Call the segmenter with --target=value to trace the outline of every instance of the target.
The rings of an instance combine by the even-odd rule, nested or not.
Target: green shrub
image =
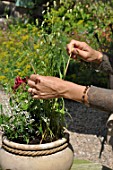
[[[46,4],[47,10],[43,11],[44,19],[40,28],[32,24],[23,24],[11,25],[9,29],[5,31],[1,30],[0,33],[0,42],[1,46],[0,53],[1,51],[0,60],[0,70],[1,68],[0,77],[0,81],[4,80],[4,84],[5,83],[13,78],[17,75],[24,77],[27,73],[28,77],[33,71],[31,65],[33,65],[37,73],[44,75],[55,75],[62,77],[68,58],[66,51],[66,45],[71,39],[75,39],[86,42],[94,48],[106,52],[113,53],[112,45],[113,27],[112,25],[113,21],[113,12],[112,8],[113,2],[109,1],[105,2],[92,0],[82,1],[61,0],[59,1],[54,1],[52,6],[48,3]],[[79,59],[76,61],[71,61],[71,65],[75,65],[75,69],[71,68],[68,71],[68,75],[67,79],[71,81],[76,81],[77,83],[96,84],[91,78],[92,72],[97,81],[97,82],[103,86],[107,86],[107,82],[108,80],[106,74],[105,74],[91,70],[97,70],[98,68],[95,69],[92,65],[93,64],[85,63]],[[54,68],[51,67],[51,62],[54,58],[55,62],[54,63]],[[73,74],[70,70],[74,70]],[[102,83],[100,82],[102,78]],[[85,80],[84,75],[86,78]]]
[[[46,75],[62,76],[63,73],[65,68],[65,63],[66,63],[65,59],[67,56],[65,48],[67,39],[66,35],[65,34],[64,36],[62,32],[54,32],[50,34],[48,34],[39,29],[34,25],[29,24],[25,27],[16,26],[12,26],[6,31],[1,31],[0,34],[1,48],[0,53],[1,51],[0,60],[0,80],[4,83],[11,82],[17,75],[23,77],[29,76],[31,74],[35,71],[35,72],[39,74]]]

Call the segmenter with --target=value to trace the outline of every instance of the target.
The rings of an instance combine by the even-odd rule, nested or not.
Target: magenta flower
[[[15,78],[15,82],[13,88],[12,86],[13,90],[16,90],[21,84],[26,83],[27,83],[27,78],[26,77],[24,78],[23,79],[18,76],[18,77]]]

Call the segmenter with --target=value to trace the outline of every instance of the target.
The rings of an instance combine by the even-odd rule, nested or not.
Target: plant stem
[[[72,48],[68,59],[66,67],[64,73],[64,80],[66,75],[68,69],[71,58],[72,53],[73,49],[74,48]]]
[[[31,61],[30,64],[34,72],[35,75],[36,73],[36,71]]]

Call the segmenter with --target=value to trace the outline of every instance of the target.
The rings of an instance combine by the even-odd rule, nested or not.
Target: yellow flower
[[[14,52],[16,49],[15,48],[11,46],[10,49],[11,52]]]
[[[5,68],[4,71],[4,73],[8,73],[10,71],[9,68]]]
[[[24,35],[23,37],[22,35],[22,40],[23,42],[28,40],[29,39],[29,35]]]
[[[2,51],[0,54],[0,60],[3,61],[7,60],[8,52],[6,51]]]
[[[39,44],[34,44],[34,48],[36,51],[39,47]]]
[[[1,77],[0,75],[0,82],[3,83],[7,83],[8,81],[7,77],[2,75]]]
[[[6,79],[6,76],[0,76],[0,80],[2,80]]]
[[[21,31],[17,31],[17,35],[21,35]]]
[[[28,63],[26,66],[26,69],[30,69],[31,67],[30,63],[29,65]]]

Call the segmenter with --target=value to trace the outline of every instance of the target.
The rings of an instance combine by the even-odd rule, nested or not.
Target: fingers
[[[87,62],[91,62],[93,59],[92,60],[93,56],[92,58],[93,50],[87,43],[74,40],[70,40],[72,41],[68,44],[67,45],[67,51],[69,55],[71,51],[71,58],[76,59],[77,59],[78,56],[82,58],[80,59],[82,59]],[[71,50],[72,48],[72,52]]]
[[[37,84],[41,82],[40,80],[40,76],[35,74],[32,74],[28,80],[28,85],[31,87],[36,87]]]
[[[41,92],[33,88],[29,88],[28,91],[32,96],[32,98],[37,99],[49,99],[59,97],[53,93],[49,93],[51,94],[45,92]]]
[[[32,74],[28,80],[28,83],[29,87],[28,92],[33,96],[38,94],[39,92],[38,83],[40,83],[39,75],[33,74]]]
[[[33,99],[51,99],[53,97],[46,95],[48,96],[46,96],[42,94],[43,95],[35,95],[34,94]]]
[[[35,82],[35,84],[40,83],[40,76],[37,74],[32,74],[29,79],[28,81],[28,83],[30,79],[31,80]]]
[[[38,90],[34,88],[30,88],[29,87],[28,92],[32,94],[30,95],[38,94]]]
[[[75,48],[82,49],[84,44],[85,43],[78,41],[74,40],[70,40],[72,41],[68,44],[67,45],[67,51],[69,55],[71,53],[71,49]]]
[[[76,54],[71,56],[73,57],[71,58],[75,59],[77,55],[80,57],[82,57],[82,59],[87,60],[87,51],[85,51],[78,49],[73,49],[73,54]]]
[[[33,81],[29,79],[28,81],[28,85],[32,88],[36,88],[36,86],[35,81]]]
[[[38,94],[34,94],[32,97],[35,99],[46,99],[59,98],[59,96],[58,96],[53,93],[54,94],[50,93],[52,94],[46,93],[40,93]]]
[[[34,81],[38,78],[38,74],[32,74],[30,77],[30,79]]]
[[[72,41],[68,44],[67,45],[67,52],[70,56],[71,53],[71,58],[76,59],[77,57],[78,54],[80,57],[80,55],[84,56],[84,55],[83,51],[84,53],[83,49],[85,49],[86,43],[74,40],[70,40]],[[83,54],[82,55],[82,53],[83,53]]]

